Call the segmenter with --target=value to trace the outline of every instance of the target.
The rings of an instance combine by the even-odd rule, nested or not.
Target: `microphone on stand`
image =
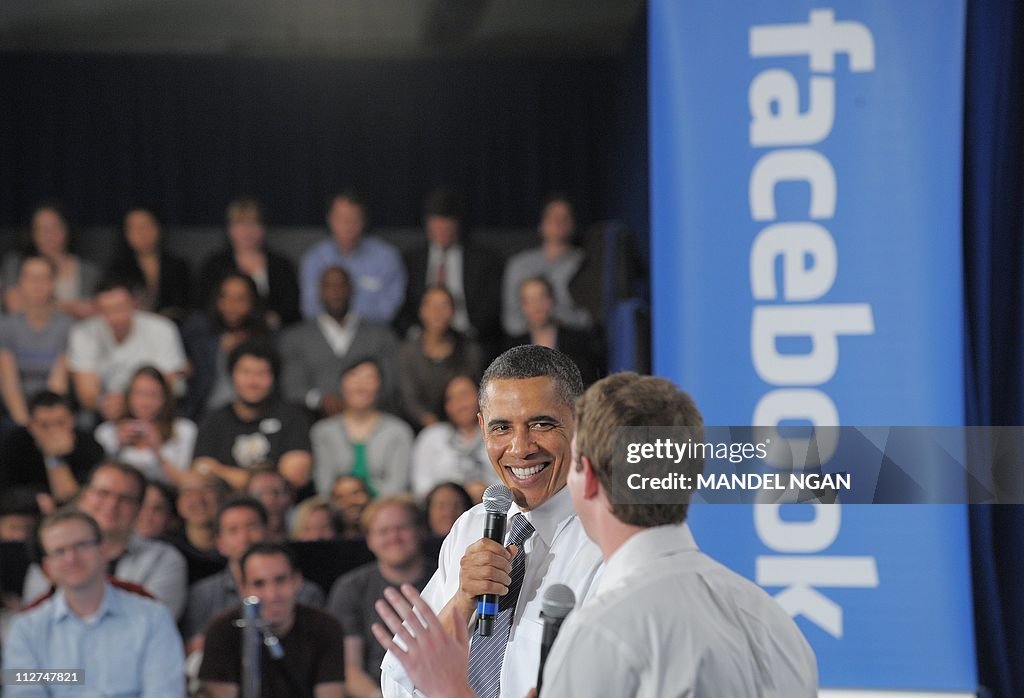
[[[544,625],[540,655],[540,661],[536,686],[536,690],[538,698],[541,693],[543,673],[547,658],[564,620],[573,609],[575,605],[575,597],[573,591],[568,587],[562,584],[553,584],[546,590],[542,603],[541,617],[544,621]]]
[[[500,545],[504,545],[506,519],[508,511],[512,503],[512,493],[505,485],[495,484],[488,487],[483,494],[483,502],[487,513],[483,536],[496,542]],[[477,631],[480,636],[490,636],[493,631],[493,626],[499,612],[499,605],[500,597],[495,594],[486,594],[479,597],[477,609]]]

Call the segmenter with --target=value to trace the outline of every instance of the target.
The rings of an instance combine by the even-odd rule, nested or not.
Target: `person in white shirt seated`
[[[76,396],[83,409],[97,411],[106,420],[118,419],[124,411],[124,395],[132,376],[139,367],[149,364],[155,366],[177,393],[185,387],[181,380],[187,367],[187,363],[180,335],[174,323],[166,318],[152,313],[137,310],[134,289],[129,282],[118,279],[106,279],[97,286],[95,300],[99,315],[77,323],[71,328],[67,358]]]
[[[96,428],[95,437],[108,455],[136,467],[149,479],[177,485],[181,474],[190,467],[198,429],[193,421],[175,416],[174,396],[160,371],[152,366],[143,366],[136,371],[128,385],[124,418],[105,422]]]
[[[478,404],[478,392],[475,380],[469,374],[458,374],[449,380],[444,390],[444,406],[448,421],[439,422],[426,427],[417,436],[413,446],[412,467],[413,495],[422,499],[440,482],[453,481],[478,490],[478,484],[486,486],[500,481],[489,461],[477,420]]]
[[[681,490],[671,502],[625,501],[622,486],[631,472],[654,475],[660,465],[621,467],[620,426],[654,426],[685,427],[696,443],[703,438],[703,420],[691,398],[666,379],[625,372],[600,380],[576,403],[577,429],[567,487],[588,536],[600,547],[605,565],[595,593],[567,617],[547,658],[543,678],[543,695],[558,696],[756,696],[786,698],[811,698],[817,695],[818,675],[815,655],[793,620],[764,590],[700,552],[685,522],[690,492]],[[404,598],[392,589],[384,593],[399,615],[382,602],[375,605],[379,613],[406,648],[402,650],[379,624],[374,635],[401,662],[422,694],[455,697],[474,695],[466,679],[466,619],[460,612],[450,633],[410,587],[403,586]],[[692,458],[679,469],[695,476],[702,469],[702,458]],[[402,624],[402,618],[415,630],[415,638]]]

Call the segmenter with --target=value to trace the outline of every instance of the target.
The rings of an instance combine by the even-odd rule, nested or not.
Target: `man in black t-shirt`
[[[374,602],[383,596],[384,588],[409,583],[421,591],[435,570],[437,563],[426,560],[422,548],[424,534],[419,509],[409,497],[396,496],[377,500],[369,505],[363,513],[363,527],[366,532],[366,543],[377,559],[340,577],[332,588],[327,608],[341,623],[345,635],[346,689],[350,698],[372,698],[380,693],[380,666],[386,652],[375,639],[371,630],[372,624],[382,622],[374,608]]]
[[[281,361],[277,353],[267,342],[251,340],[236,347],[228,357],[228,368],[236,395],[232,403],[209,414],[200,426],[194,452],[194,467],[202,472],[215,474],[228,482],[235,490],[242,491],[247,483],[250,468],[263,465],[276,468],[301,495],[309,490],[312,465],[308,421],[302,410],[277,399],[275,387]]]
[[[70,500],[75,496],[93,468],[104,456],[103,449],[89,433],[75,428],[75,417],[67,398],[49,391],[42,391],[29,401],[29,421],[27,425],[12,432],[0,448],[0,489],[4,490],[16,486],[24,486],[51,498],[51,503],[61,504]]]
[[[246,552],[241,561],[243,596],[255,595],[261,600],[260,616],[280,641],[283,657],[275,661],[263,645],[261,649],[261,694],[268,697],[285,696],[327,698],[341,698],[344,694],[344,656],[342,631],[337,621],[326,613],[295,603],[302,580],[292,552],[281,544],[257,543]],[[242,630],[234,625],[242,610],[237,607],[215,619],[208,628],[203,661],[199,673],[203,688],[211,698],[238,697],[241,684]]]

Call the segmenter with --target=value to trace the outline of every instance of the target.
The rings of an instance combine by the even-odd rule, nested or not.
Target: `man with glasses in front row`
[[[133,529],[146,488],[145,477],[132,466],[105,460],[94,469],[76,503],[77,508],[92,517],[98,524],[103,536],[102,552],[107,562],[106,571],[112,577],[142,586],[147,592],[167,606],[175,618],[181,617],[187,599],[187,567],[183,555],[171,545],[139,536]],[[30,603],[49,590],[52,582],[44,572],[45,568],[34,564],[28,569],[23,588],[23,601]]]
[[[165,606],[108,580],[100,526],[90,515],[71,509],[62,509],[48,516],[39,526],[38,541],[44,570],[56,585],[55,594],[15,618],[2,656],[6,682],[3,695],[13,698],[48,695],[61,696],[104,695],[180,698],[184,693],[183,649],[172,617]],[[33,673],[44,673],[43,683],[32,683]]]

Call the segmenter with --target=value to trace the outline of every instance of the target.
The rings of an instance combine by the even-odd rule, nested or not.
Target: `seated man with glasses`
[[[56,585],[55,594],[15,618],[3,654],[3,668],[13,682],[36,672],[49,674],[44,685],[5,685],[4,696],[55,695],[106,695],[180,698],[184,693],[183,653],[180,638],[169,612],[163,605],[108,581],[101,529],[94,518],[74,509],[62,509],[42,520],[37,536],[44,570]]]
[[[184,609],[187,593],[187,571],[185,559],[172,545],[138,536],[133,529],[146,488],[145,478],[134,467],[112,461],[103,461],[92,473],[77,502],[77,508],[94,518],[103,534],[102,552],[107,562],[107,575],[139,585],[158,600],[168,606],[175,618],[180,617]],[[32,565],[27,572],[23,589],[23,598],[27,603],[47,592],[51,585],[40,565]]]

